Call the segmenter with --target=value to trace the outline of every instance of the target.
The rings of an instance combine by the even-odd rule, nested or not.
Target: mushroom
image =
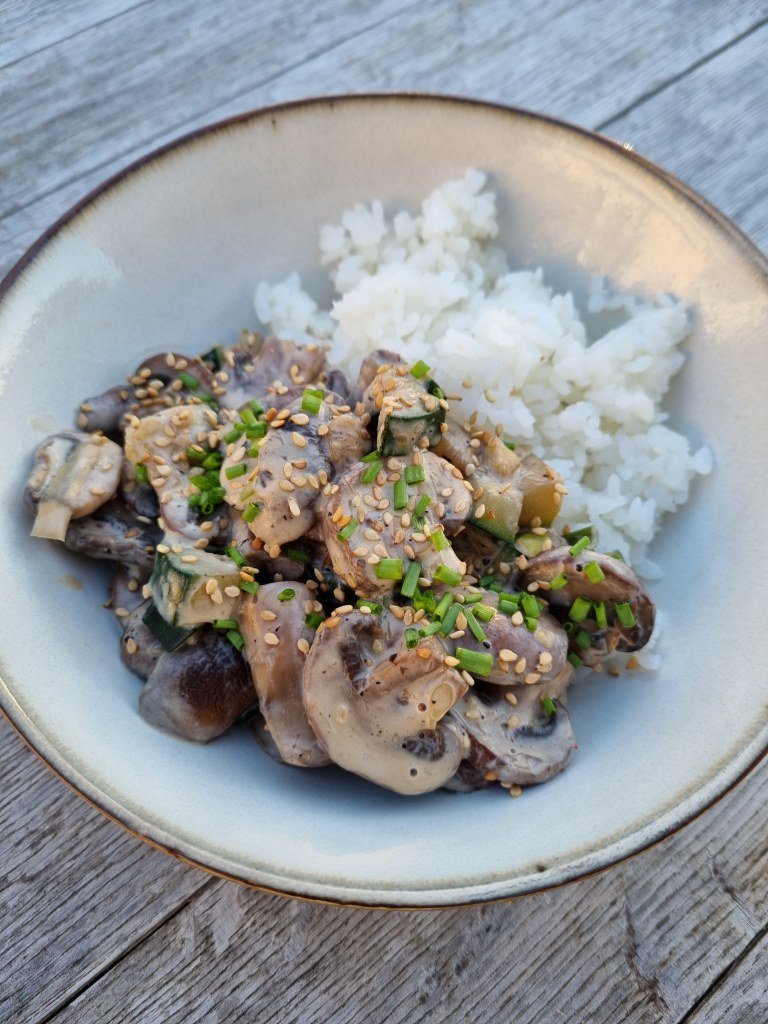
[[[498,689],[477,686],[450,711],[449,715],[469,738],[469,745],[455,783],[449,788],[473,789],[493,780],[508,785],[530,785],[545,782],[564,769],[570,760],[575,744],[571,720],[561,699],[542,700],[540,696],[519,690],[515,705],[506,700],[507,693]]]
[[[446,665],[444,648],[434,637],[425,638],[414,650],[406,647],[403,623],[386,610],[377,615],[354,611],[330,618],[321,628],[307,658],[304,673],[304,699],[308,718],[315,735],[336,764],[377,784],[408,796],[437,789],[455,774],[464,750],[463,732],[455,720],[444,717],[468,689],[460,674]]]
[[[486,621],[473,612],[474,605],[465,605],[455,621],[455,630],[446,642],[450,649],[461,648],[480,653],[492,655],[493,661],[490,672],[482,677],[484,681],[507,686],[522,683],[530,685],[557,679],[565,672],[570,680],[573,671],[567,660],[568,650],[568,638],[557,618],[546,612],[540,612],[535,619],[535,629],[529,629],[522,611],[508,613],[499,610],[500,595],[492,591],[483,592],[482,605],[484,609],[493,609],[493,616]],[[485,639],[478,640],[467,623],[468,615],[474,616],[474,625]]]
[[[352,397],[356,401],[360,401],[364,393],[374,380],[380,367],[404,363],[398,353],[384,349],[377,349],[364,358],[361,364],[356,385]]]
[[[202,403],[196,403],[167,408],[142,419],[133,419],[125,429],[125,454],[133,464],[141,463],[147,467],[150,483],[158,495],[162,516],[168,529],[192,541],[211,537],[211,533],[204,530],[188,500],[190,488],[190,467],[186,451],[191,445],[207,446],[211,434],[217,432],[218,422],[215,413]]]
[[[238,409],[254,398],[266,405],[280,403],[281,408],[296,398],[307,384],[316,380],[325,365],[325,353],[319,345],[300,346],[291,341],[274,338],[264,339],[258,335],[244,331],[236,344],[225,350],[226,365],[219,377],[227,391],[220,399],[220,404],[229,409]]]
[[[91,515],[76,520],[69,525],[64,540],[66,548],[93,558],[114,561],[133,566],[142,571],[150,571],[154,563],[155,544],[160,540],[160,532],[154,524],[147,525],[138,520],[123,503],[116,499],[109,502]]]
[[[257,596],[242,601],[239,613],[240,630],[245,640],[244,652],[249,664],[261,710],[271,738],[286,763],[304,767],[318,767],[330,763],[328,756],[318,743],[308,721],[303,702],[303,674],[307,655],[315,635],[313,630],[305,625],[306,607],[313,607],[313,593],[302,583],[293,583],[288,587],[283,583],[272,583],[261,587]],[[294,595],[288,600],[283,599],[289,594]]]
[[[361,595],[374,597],[392,590],[396,580],[377,576],[377,565],[386,558],[420,562],[423,576],[431,577],[441,564],[463,576],[466,567],[444,538],[457,530],[469,514],[470,497],[461,474],[444,460],[429,451],[415,453],[409,458],[388,459],[373,481],[362,483],[371,471],[371,464],[358,464],[339,477],[330,493],[325,495],[319,508],[319,519],[325,541],[335,572]],[[425,480],[406,486],[407,507],[396,510],[395,483],[403,478],[410,466],[423,471]],[[416,517],[415,508],[421,498],[430,499],[422,517]]]
[[[144,517],[144,521],[149,520],[153,521],[159,516],[159,505],[156,492],[149,484],[142,483],[137,479],[135,466],[128,459],[124,458],[120,484],[120,496],[125,503],[134,513],[138,517]]]
[[[145,602],[142,592],[142,586],[148,577],[133,565],[119,564],[113,576],[110,588],[110,595],[111,607],[119,619],[124,619],[126,609],[129,613]]]
[[[595,655],[602,656],[615,650],[627,652],[639,650],[649,641],[654,626],[655,614],[654,604],[634,571],[619,558],[586,549],[573,556],[569,547],[561,546],[539,554],[529,559],[521,577],[521,585],[527,587],[533,584],[549,586],[555,581],[565,584],[541,591],[553,610],[559,610],[561,614],[570,609],[577,598],[585,600],[584,615],[579,623],[592,638],[591,662]],[[589,602],[603,602],[606,620],[604,628],[590,620],[595,616],[594,605],[590,608]],[[616,610],[617,605],[629,606],[630,613],[623,624]],[[591,564],[597,566],[595,570],[588,569]]]
[[[221,631],[205,630],[195,635],[176,651],[162,653],[151,672],[139,701],[140,714],[150,725],[191,740],[206,742],[222,734],[243,714],[255,704],[256,698],[248,669],[241,655]]]
[[[323,401],[317,413],[309,415],[301,409],[302,401],[298,400],[280,411],[271,421],[271,429],[256,447],[245,437],[231,445],[221,469],[221,485],[226,491],[228,503],[241,511],[255,504],[257,513],[249,525],[252,533],[265,544],[268,550],[303,536],[313,525],[316,513],[315,506],[321,491],[335,475],[335,462],[342,465],[366,451],[367,436],[357,417],[350,416],[330,401]]]
[[[453,545],[457,555],[467,564],[467,572],[478,578],[491,574],[503,573],[502,564],[506,569],[506,574],[509,574],[517,556],[514,546],[501,541],[484,530],[469,523],[453,538]]]
[[[148,679],[159,659],[164,653],[164,648],[153,632],[143,623],[143,616],[149,606],[150,601],[143,601],[140,605],[130,611],[130,614],[122,619],[122,634],[120,644],[120,654],[122,662],[130,671],[144,680]]]
[[[255,540],[248,525],[234,509],[230,513],[230,545],[236,547],[245,561],[263,575],[260,579],[272,577],[278,580],[300,580],[305,574],[308,564],[319,565],[323,559],[324,551],[319,544],[308,542],[305,536],[293,547],[287,547],[284,553],[272,559],[268,554],[261,541]]]
[[[31,531],[33,536],[63,541],[71,520],[86,516],[108,501],[117,491],[122,463],[122,452],[119,446],[102,435],[65,431],[48,437],[38,446],[35,456],[35,465],[25,485],[23,497],[25,505],[37,514]]]

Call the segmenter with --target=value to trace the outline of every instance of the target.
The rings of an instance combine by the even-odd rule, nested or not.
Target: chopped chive
[[[585,566],[584,572],[588,580],[593,583],[597,583],[605,579],[605,576],[600,566],[596,561],[592,561]]]
[[[622,562],[626,561],[622,553],[617,549],[615,549],[607,553],[609,557],[612,557]]]
[[[374,482],[383,467],[383,463],[380,459],[369,464],[361,476],[361,482],[364,484],[370,484]]]
[[[520,597],[520,603],[524,615],[536,618],[538,618],[541,612],[541,609],[534,595],[529,593],[523,593]]]
[[[194,508],[200,506],[202,502],[202,494],[197,493],[189,496],[188,499],[188,504]]]
[[[240,417],[246,428],[255,426],[257,422],[257,418],[253,411],[248,407],[246,407],[241,410]]]
[[[381,460],[381,453],[377,450],[375,450],[370,453],[360,458],[360,462],[366,463],[375,462]]]
[[[409,565],[404,577],[400,590],[401,595],[408,598],[412,598],[414,596],[419,579],[421,575],[421,566],[419,562],[413,560]]]
[[[629,602],[622,602],[614,605],[614,609],[618,620],[621,625],[626,628],[630,628],[636,625],[636,619]]]
[[[434,610],[434,615],[438,618],[442,620],[449,608],[453,602],[453,597],[450,593],[446,593],[441,598]]]
[[[556,714],[556,706],[553,700],[550,696],[545,696],[540,699],[540,701],[543,711],[550,716]]]
[[[495,613],[493,608],[483,603],[478,603],[473,607],[473,611],[476,617],[486,622],[490,621],[493,617]]]
[[[198,397],[200,402],[205,404],[210,407],[214,411],[218,411],[219,405],[212,396],[205,394],[201,393]]]
[[[544,549],[548,539],[546,536],[535,534],[531,532],[526,532],[518,535],[515,539],[515,548],[527,557],[533,557],[541,553]]]
[[[246,474],[248,472],[248,468],[246,464],[241,462],[226,468],[225,473],[227,479],[234,479]]]
[[[225,629],[229,630],[238,628],[238,622],[234,619],[214,619],[213,622],[214,627],[221,629]]]
[[[188,389],[193,391],[199,389],[200,385],[200,381],[195,377],[185,372],[181,372],[178,376],[178,378],[184,385]]]
[[[254,399],[251,399],[248,404],[251,410],[257,417],[262,415],[265,410],[259,402]]]
[[[250,458],[258,458],[259,454],[260,454],[260,450],[258,445],[254,445],[248,449],[247,456]]]
[[[134,467],[136,479],[140,484],[147,485],[149,482],[149,476],[147,468],[143,463],[137,463]]]
[[[572,556],[577,556],[589,547],[590,541],[590,536],[583,536],[574,544],[569,549],[569,551]]]
[[[292,548],[287,548],[282,552],[287,558],[300,563],[307,563],[309,560],[309,554],[298,549]]]
[[[568,654],[567,659],[574,668],[578,668],[583,665],[583,660],[575,653],[572,652]]]
[[[260,588],[260,584],[256,581],[242,581],[240,584],[240,589],[245,592],[254,595],[258,594]]]
[[[296,591],[291,588],[286,588],[280,592],[277,596],[277,600],[284,603],[292,601],[296,596]]]
[[[429,495],[424,494],[420,496],[414,507],[413,514],[419,517],[423,516],[432,501]]]
[[[249,440],[262,439],[268,434],[269,426],[266,421],[261,420],[251,427],[248,427],[245,432],[246,436]]]
[[[325,616],[320,612],[312,612],[305,617],[305,625],[310,628],[316,631],[320,624],[322,624],[325,620]]]
[[[419,641],[419,633],[417,629],[412,627],[407,627],[405,631],[406,646],[408,649],[412,649],[416,647]]]
[[[489,574],[480,578],[478,585],[483,588],[489,588],[495,579],[494,575]]]
[[[512,595],[499,594],[498,610],[506,615],[511,616],[520,610],[519,605],[519,601],[511,600]]]
[[[573,639],[577,646],[585,650],[591,646],[592,642],[591,636],[584,630],[580,629],[575,635]]]
[[[242,635],[238,629],[230,629],[227,633],[227,638],[234,647],[239,651],[243,649],[245,642]]]
[[[301,409],[305,412],[313,415],[317,414],[320,410],[323,398],[323,393],[313,389],[305,389],[302,396]]]
[[[575,545],[580,540],[586,537],[591,545],[597,543],[597,532],[592,525],[587,525],[573,530],[568,530],[563,533],[563,537],[566,542],[571,545]]]
[[[482,594],[466,594],[464,597],[464,605],[473,605],[480,602],[482,599]]]
[[[531,616],[524,616],[524,622],[527,629],[531,632],[536,632],[538,625],[538,618]]]
[[[438,400],[446,398],[443,391],[440,387],[434,380],[430,380],[427,385],[427,390],[429,394],[435,396]]]
[[[568,584],[568,576],[564,573],[560,573],[551,581],[549,590],[557,590],[562,588]]]
[[[433,622],[426,626],[419,629],[419,632],[421,637],[426,638],[435,634],[440,631],[442,625],[438,622]]]
[[[223,435],[223,440],[228,444],[234,443],[242,436],[243,430],[235,425],[233,428]]]
[[[435,612],[436,606],[436,602],[434,594],[431,589],[417,589],[416,593],[413,598],[413,605],[415,610],[424,609],[427,615],[432,616]]]
[[[591,601],[580,596],[574,599],[569,611],[569,618],[575,622],[582,622],[587,616],[591,608]]]
[[[204,469],[209,470],[215,470],[221,467],[223,461],[223,457],[218,451],[212,451],[206,455],[201,464]]]
[[[420,379],[424,377],[429,373],[431,368],[422,360],[418,360],[411,368],[410,372],[413,377]]]
[[[424,481],[427,478],[423,466],[417,465],[409,465],[404,469],[405,482],[410,485],[417,484]]]
[[[480,643],[486,640],[486,635],[476,618],[471,608],[465,606],[464,611],[468,626],[474,638]]]
[[[191,462],[199,462],[205,457],[205,451],[198,446],[191,446],[186,449],[187,459]]]
[[[360,609],[364,608],[368,608],[372,614],[379,615],[382,613],[383,608],[381,604],[370,599],[361,598],[356,601],[356,607]]]
[[[603,601],[593,601],[593,608],[597,625],[602,629],[607,628],[608,623],[607,620],[607,616],[605,604]]]
[[[451,542],[445,535],[443,528],[441,527],[433,532],[431,535],[431,540],[436,551],[442,551],[451,546]]]
[[[473,675],[477,675],[487,677],[490,673],[493,666],[493,656],[490,654],[481,653],[469,650],[458,646],[455,651],[455,656],[459,661],[459,667]]]
[[[503,585],[501,581],[494,579],[487,587],[488,590],[498,593],[501,593],[503,589]]]
[[[226,553],[233,562],[240,568],[245,564],[245,559],[236,546],[233,545],[226,548]]]
[[[397,511],[406,508],[408,503],[406,480],[402,476],[393,483],[393,508]]]
[[[343,528],[339,530],[337,535],[340,540],[344,542],[348,541],[359,525],[359,524],[356,518],[352,517],[348,523]]]
[[[505,439],[504,438],[503,443],[506,448],[510,450],[515,450],[516,446],[515,442]]]
[[[434,579],[449,586],[453,587],[457,585],[461,582],[462,576],[459,572],[441,563],[435,570],[433,575]]]
[[[441,626],[441,633],[446,636],[453,632],[459,614],[462,610],[462,605],[455,601],[443,615]]]
[[[375,574],[377,579],[386,580],[400,580],[403,576],[403,563],[401,559],[385,558],[375,565]]]
[[[260,508],[258,504],[250,502],[242,513],[242,517],[245,522],[249,523],[253,522],[256,517],[260,512]]]

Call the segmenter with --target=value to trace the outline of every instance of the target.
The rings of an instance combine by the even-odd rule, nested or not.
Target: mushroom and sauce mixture
[[[327,365],[323,349],[244,333],[237,343],[194,358],[167,352],[144,361],[127,381],[81,404],[75,429],[49,436],[38,448],[23,500],[35,518],[32,533],[116,566],[110,603],[122,629],[120,652],[125,666],[145,681],[138,707],[146,722],[194,741],[211,741],[240,720],[248,721],[258,743],[277,760],[307,769],[332,763],[401,794],[417,794],[444,787],[462,792],[496,784],[518,796],[520,787],[545,781],[566,767],[575,745],[565,697],[577,666],[598,667],[613,652],[634,652],[648,642],[655,609],[641,582],[617,552],[599,553],[592,530],[554,527],[566,488],[550,466],[472,418],[462,423],[458,401],[446,396],[423,362],[411,366],[391,352],[377,351],[364,360],[355,384]]]

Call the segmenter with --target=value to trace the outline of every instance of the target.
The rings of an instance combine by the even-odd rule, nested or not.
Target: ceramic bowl
[[[364,905],[440,906],[530,893],[583,876],[647,847],[705,810],[753,766],[768,748],[768,640],[761,603],[766,569],[750,541],[768,534],[764,454],[768,413],[768,284],[766,260],[724,217],[670,176],[602,137],[519,111],[450,98],[378,96],[324,99],[258,111],[195,133],[140,161],[102,186],[44,235],[2,284],[0,306],[0,431],[5,439],[1,488],[6,527],[0,550],[0,701],[12,723],[52,769],[104,812],[147,840],[216,873],[289,894]],[[200,352],[253,324],[253,282],[297,269],[319,300],[329,300],[317,255],[317,229],[356,201],[414,204],[445,179],[473,166],[486,170],[500,195],[501,238],[514,266],[543,267],[550,282],[583,298],[590,275],[604,272],[620,287],[646,294],[668,291],[691,305],[694,321],[687,366],[674,386],[672,424],[715,450],[716,471],[696,484],[690,505],[667,524],[652,553],[666,573],[652,591],[666,618],[666,656],[660,672],[585,680],[573,688],[570,704],[579,747],[566,773],[513,801],[499,790],[402,798],[337,770],[297,771],[273,764],[243,730],[202,747],[153,731],[137,715],[140,683],[120,666],[115,621],[103,608],[109,573],[47,542],[33,541],[19,497],[33,447],[52,429],[71,424],[76,402],[122,378],[149,352],[160,349]]]

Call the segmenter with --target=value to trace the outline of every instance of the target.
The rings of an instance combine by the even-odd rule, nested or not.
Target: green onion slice
[[[414,596],[419,579],[421,575],[421,564],[416,561],[412,561],[409,565],[404,577],[400,590],[401,595],[408,598],[412,598]]]
[[[146,465],[142,463],[138,463],[134,465],[136,479],[140,484],[147,485],[149,482],[149,474]]]
[[[383,580],[399,580],[403,578],[403,563],[401,559],[389,558],[385,558],[375,565],[375,572],[376,578]]]
[[[286,588],[280,592],[277,596],[277,600],[281,602],[289,602],[293,600],[296,596],[296,591],[291,588]]]
[[[569,548],[569,551],[572,556],[577,556],[589,547],[590,541],[590,536],[582,536],[578,541]]]
[[[462,576],[457,570],[452,569],[444,564],[440,564],[433,573],[433,579],[452,587],[456,586],[461,582]]]
[[[486,677],[490,674],[493,664],[493,656],[490,654],[475,652],[461,647],[456,647],[455,656],[459,662],[459,667],[473,675],[477,675]]]
[[[427,478],[423,466],[417,465],[410,465],[405,468],[404,473],[406,484],[411,485],[421,483]]]
[[[242,517],[245,522],[249,523],[253,522],[256,517],[260,512],[260,508],[258,504],[250,502],[242,513]]]
[[[383,463],[381,460],[377,460],[370,463],[360,477],[363,484],[370,484],[374,482],[383,467]]]
[[[383,606],[379,603],[370,599],[364,598],[359,598],[356,603],[356,607],[360,609],[364,608],[368,608],[372,614],[379,615],[383,612]]]
[[[239,651],[243,649],[245,642],[244,638],[238,629],[230,629],[227,633],[227,638],[234,647]]]
[[[238,622],[234,619],[214,619],[213,624],[216,628],[229,630],[238,628]]]
[[[240,585],[241,590],[252,595],[258,594],[260,588],[260,584],[255,581],[242,581]]]
[[[342,541],[348,541],[359,525],[358,521],[354,516],[343,528],[339,530],[337,536]]]
[[[248,472],[248,466],[243,462],[239,462],[234,465],[228,466],[225,470],[225,474],[228,479],[232,480],[244,475]]]
[[[493,618],[495,611],[492,607],[482,603],[478,603],[473,606],[473,611],[475,616],[483,621],[488,622]]]
[[[416,647],[419,641],[419,630],[413,627],[407,627],[405,631],[406,646],[408,649],[412,649]]]
[[[200,385],[200,381],[195,377],[185,372],[181,372],[178,376],[178,378],[184,385],[188,389],[193,391],[199,389]]]
[[[626,602],[614,604],[616,616],[620,624],[625,628],[630,628],[636,625],[636,619],[630,604]]]
[[[592,583],[598,583],[605,579],[605,575],[600,566],[596,561],[592,561],[585,566],[584,573],[588,580]]]
[[[233,545],[226,548],[226,553],[231,560],[240,568],[245,564],[245,559],[236,546]]]
[[[406,480],[402,476],[393,483],[393,508],[397,511],[407,508],[408,501]]]
[[[549,590],[556,590],[560,589],[564,587],[568,584],[568,576],[564,573],[560,573],[551,581]]]
[[[417,379],[420,379],[424,377],[429,373],[431,368],[422,360],[418,360],[411,368],[410,372],[413,377]]]
[[[585,620],[590,611],[592,602],[585,598],[579,596],[574,599],[569,611],[569,618],[576,623]]]
[[[486,639],[486,635],[478,622],[471,608],[464,606],[464,613],[467,620],[468,627],[474,638],[481,644]]]

